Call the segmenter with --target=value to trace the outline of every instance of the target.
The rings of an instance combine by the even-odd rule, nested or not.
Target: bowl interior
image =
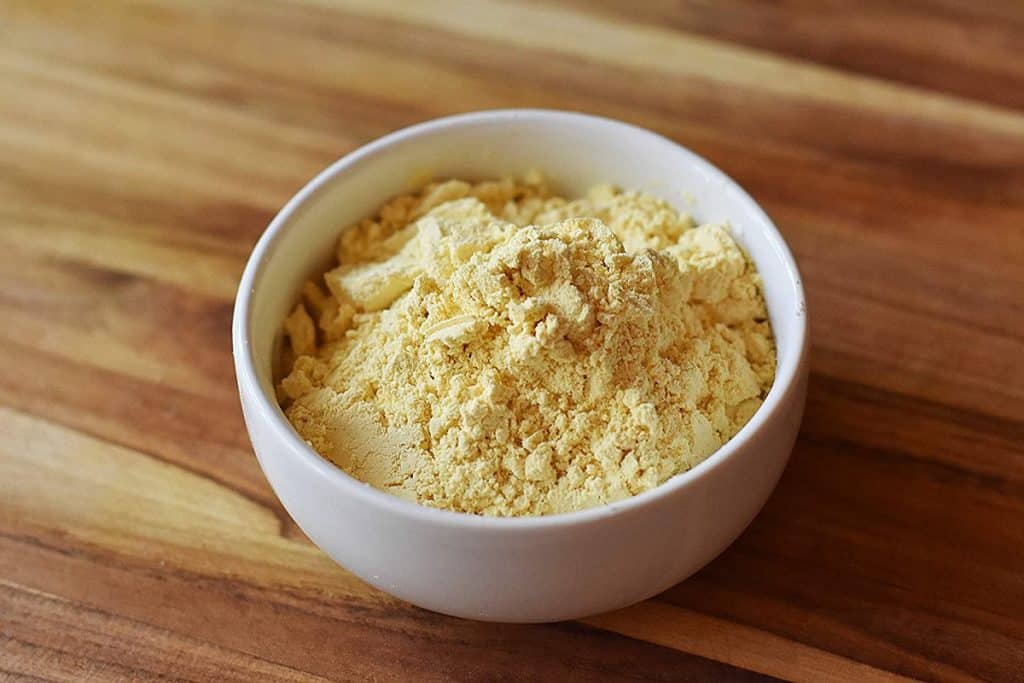
[[[432,178],[484,179],[519,174],[537,168],[550,177],[556,189],[572,197],[601,182],[649,192],[694,215],[698,222],[728,221],[738,242],[748,251],[763,277],[767,305],[778,349],[778,364],[774,394],[788,384],[797,368],[805,331],[805,307],[799,276],[787,247],[767,216],[741,188],[708,162],[662,137],[645,130],[611,120],[566,112],[514,110],[469,114],[426,123],[389,135],[340,160],[307,185],[276,217],[255,251],[242,284],[250,287],[242,336],[247,338],[259,384],[276,410],[271,367],[283,320],[295,302],[303,281],[329,267],[339,232],[373,211],[389,197],[417,188]]]

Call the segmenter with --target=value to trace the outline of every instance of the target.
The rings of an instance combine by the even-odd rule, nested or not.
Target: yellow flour
[[[757,409],[774,379],[775,353],[757,273],[722,225],[695,225],[661,199],[600,185],[575,202],[552,196],[541,177],[472,184],[456,180],[429,185],[420,193],[397,198],[340,237],[337,268],[324,275],[328,293],[308,282],[300,304],[284,325],[292,347],[284,362],[292,369],[280,384],[280,398],[293,425],[313,448],[355,477],[401,497],[435,507],[487,515],[535,515],[571,511],[612,502],[649,489],[700,462],[736,433]]]

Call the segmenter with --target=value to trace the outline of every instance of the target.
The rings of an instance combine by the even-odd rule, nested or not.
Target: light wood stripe
[[[156,182],[169,193],[230,199],[276,209],[311,176],[336,155],[353,146],[352,141],[283,125],[271,124],[244,113],[110,77],[38,59],[28,59],[0,48],[0,92],[7,92],[5,108],[0,115],[9,125],[0,126],[0,145],[11,146],[30,159],[49,159],[57,172],[64,163],[87,168],[96,173],[146,179],[147,187]],[[16,93],[31,87],[33,98],[18,97]],[[258,161],[250,152],[255,148],[261,149]],[[64,112],[77,110],[82,113],[70,118]],[[187,136],[195,144],[180,145]],[[90,106],[81,108],[82,99],[88,100]],[[116,129],[109,126],[112,120],[119,121]],[[321,153],[323,162],[310,154]]]
[[[128,556],[213,577],[242,576],[259,585],[320,586],[337,593],[360,596],[373,592],[378,600],[386,598],[342,570],[311,544],[280,536],[280,519],[270,510],[216,482],[131,449],[115,445],[10,409],[0,407],[0,431],[5,437],[0,444],[0,496],[3,514],[62,530],[77,540]],[[45,480],[48,486],[29,490],[18,483],[28,480]]]
[[[981,129],[1012,135],[1024,135],[1024,115],[1007,109],[869,77],[852,74],[678,31],[613,21],[597,16],[553,7],[488,0],[443,0],[431,3],[412,3],[401,0],[298,0],[364,15],[403,21],[462,33],[502,44],[539,51],[550,51],[643,70],[677,74],[787,97],[818,101],[855,109],[869,109],[896,116],[909,117]]]

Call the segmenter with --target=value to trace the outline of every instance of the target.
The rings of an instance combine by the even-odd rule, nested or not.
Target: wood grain
[[[1024,64],[1024,9],[1012,2],[828,3],[682,2],[276,0],[269,2],[0,0],[0,679],[366,680],[656,679],[927,680],[1024,680]],[[259,472],[240,419],[231,366],[229,328],[233,293],[248,251],[277,208],[318,169],[360,144],[405,124],[452,112],[507,106],[575,108],[629,120],[668,135],[714,161],[751,191],[773,216],[797,254],[811,302],[812,374],[807,414],[791,464],[768,506],[736,544],[696,576],[648,602],[578,624],[503,627],[456,620],[419,610],[367,587],[328,560],[297,531]]]

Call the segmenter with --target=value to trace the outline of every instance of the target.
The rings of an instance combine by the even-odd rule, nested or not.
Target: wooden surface
[[[442,679],[712,679],[881,680],[897,675],[939,680],[1024,680],[1024,7],[1020,3],[931,0],[823,4],[806,1],[437,3],[371,0],[164,2],[1,1],[0,21],[0,678],[119,680],[168,677],[199,680]],[[745,185],[779,223],[803,267],[812,318],[812,374],[806,419],[789,468],[765,510],[737,544],[695,577],[644,604],[577,623],[542,626],[485,625],[429,614],[370,589],[333,564],[301,535],[272,495],[253,458],[237,405],[228,336],[232,297],[248,251],[276,209],[320,168],[356,146],[397,127],[451,112],[509,106],[582,109],[636,122],[672,137],[715,162]]]

